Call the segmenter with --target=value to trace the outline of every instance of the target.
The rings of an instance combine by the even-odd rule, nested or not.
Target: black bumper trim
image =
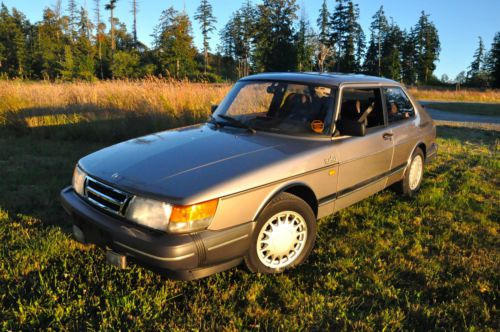
[[[121,247],[123,247],[127,249],[145,256],[161,261],[177,261],[185,259],[194,256],[195,254],[194,252],[182,256],[172,257],[163,257],[152,255],[137,249],[131,247],[126,245],[125,244],[118,241],[114,241],[114,243]]]

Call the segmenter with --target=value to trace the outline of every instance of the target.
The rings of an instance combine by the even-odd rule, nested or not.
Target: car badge
[[[336,160],[335,156],[330,155],[328,158],[324,159],[324,163],[328,165],[329,164],[335,163],[336,161]]]
[[[119,173],[115,173],[110,176],[114,179],[116,179],[121,175]]]

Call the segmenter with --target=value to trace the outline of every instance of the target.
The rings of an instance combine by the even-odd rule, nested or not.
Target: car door
[[[414,107],[406,94],[402,88],[398,86],[388,86],[382,88],[383,97],[387,113],[388,128],[392,134],[392,138],[394,145],[394,152],[391,165],[393,173],[388,180],[388,184],[392,183],[401,179],[404,169],[413,150],[417,143],[417,138],[415,135],[417,127],[417,119]]]
[[[337,199],[335,205],[335,212],[385,188],[387,177],[390,171],[393,152],[392,132],[387,127],[380,87],[358,86],[356,87],[345,87],[341,89],[341,99],[338,112],[337,121],[343,117],[353,117],[353,112],[357,113],[358,119],[370,106],[374,107],[367,117],[366,135],[360,137],[344,136],[341,131],[339,136],[334,138],[335,147],[339,162],[339,170],[337,188]]]

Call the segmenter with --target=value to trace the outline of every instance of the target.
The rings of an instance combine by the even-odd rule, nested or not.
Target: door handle
[[[384,133],[383,135],[383,139],[386,140],[392,140],[393,136],[393,133]]]

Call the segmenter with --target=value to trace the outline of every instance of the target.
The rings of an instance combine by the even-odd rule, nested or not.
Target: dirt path
[[[426,107],[426,102],[419,102],[425,106],[425,110],[429,113],[434,120],[450,121],[455,122],[468,122],[485,123],[489,123],[500,124],[500,117],[480,115],[464,114],[438,110]]]

